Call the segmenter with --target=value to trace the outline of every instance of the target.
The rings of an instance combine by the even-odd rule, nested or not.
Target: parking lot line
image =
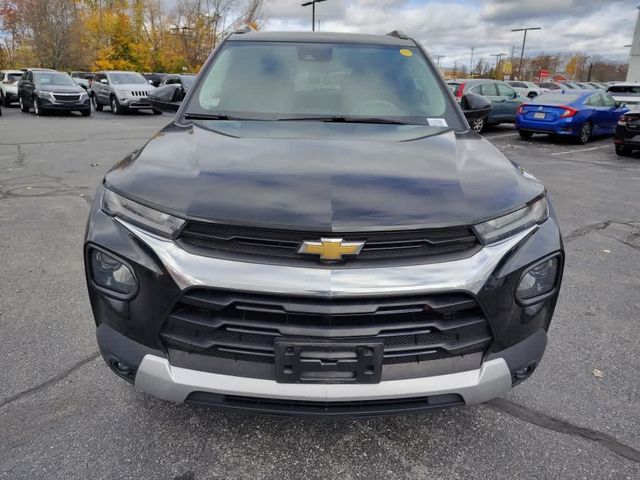
[[[550,153],[551,156],[557,156],[569,154],[573,153],[577,153],[590,151],[607,148],[612,148],[612,144],[606,144],[608,145],[604,145],[595,147],[580,149],[575,149],[567,151]]]
[[[487,139],[498,138],[513,136],[517,136],[519,134],[517,133],[504,133],[506,134],[489,135],[485,135]]]

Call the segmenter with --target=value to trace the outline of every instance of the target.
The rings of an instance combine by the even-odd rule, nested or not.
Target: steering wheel
[[[381,110],[385,111],[385,114],[392,115],[402,115],[403,112],[394,104],[389,101],[383,100],[369,100],[371,101],[366,101],[355,107],[353,113],[355,115],[375,115],[379,114],[380,109],[376,109],[372,112],[367,112],[366,109],[373,107],[382,107]]]

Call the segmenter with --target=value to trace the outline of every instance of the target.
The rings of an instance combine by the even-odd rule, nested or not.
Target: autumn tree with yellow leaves
[[[172,10],[165,9],[161,0],[0,0],[0,68],[45,67],[63,70],[95,70],[112,69],[173,72],[198,71],[215,46],[234,29],[245,23],[259,29],[262,24],[261,11],[262,0],[178,0]]]

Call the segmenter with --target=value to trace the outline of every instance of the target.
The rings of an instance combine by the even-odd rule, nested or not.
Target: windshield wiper
[[[185,119],[204,120],[244,120],[244,119],[222,114],[211,114],[189,113],[185,113]]]
[[[312,117],[292,117],[278,118],[277,121],[315,121],[333,123],[358,123],[381,124],[385,124],[408,125],[408,123],[383,117],[371,117],[349,116],[316,116]]]

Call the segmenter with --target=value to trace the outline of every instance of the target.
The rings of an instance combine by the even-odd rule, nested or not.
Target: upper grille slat
[[[453,227],[449,228],[350,233],[319,232],[221,225],[212,223],[188,221],[182,231],[178,240],[184,248],[195,248],[215,255],[265,257],[280,261],[293,260],[309,263],[318,261],[315,256],[299,255],[298,250],[302,242],[324,238],[340,238],[346,241],[365,242],[362,250],[358,256],[347,258],[349,264],[356,262],[376,262],[392,259],[415,259],[436,257],[440,255],[472,253],[481,245],[470,227]]]
[[[406,363],[461,356],[484,351],[492,340],[491,330],[482,310],[472,297],[459,293],[421,296],[333,299],[269,295],[201,289],[197,289],[183,294],[163,324],[160,336],[168,348],[226,359],[273,364],[274,344],[277,339],[316,338],[320,341],[367,341],[384,343],[384,363]]]

